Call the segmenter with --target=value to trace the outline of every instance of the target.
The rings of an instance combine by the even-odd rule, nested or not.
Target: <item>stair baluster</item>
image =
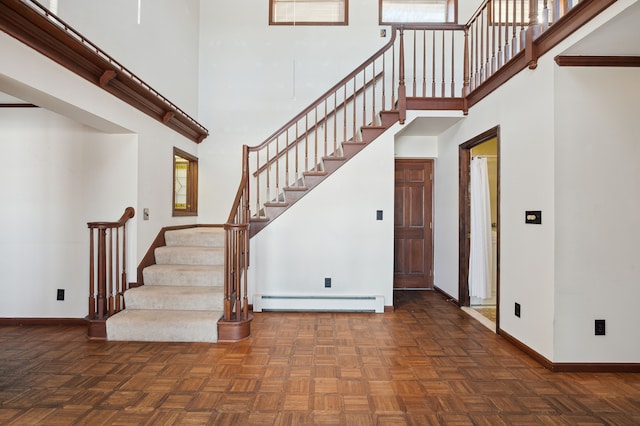
[[[124,309],[123,295],[127,285],[126,240],[126,223],[136,215],[133,207],[127,207],[119,220],[115,222],[91,222],[87,224],[90,231],[89,298],[89,306],[87,319],[89,323],[88,334],[89,339],[106,339],[106,332],[105,323],[107,318]]]

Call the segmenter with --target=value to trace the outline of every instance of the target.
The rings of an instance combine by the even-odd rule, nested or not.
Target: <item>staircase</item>
[[[124,301],[126,309],[108,318],[106,324],[107,340],[138,341],[218,342],[218,320],[223,316],[224,298],[224,232],[223,228],[207,227],[197,227],[185,229],[166,231],[165,236],[166,246],[158,247],[155,251],[156,264],[145,268],[143,272],[145,285],[127,290],[124,294]]]
[[[290,186],[282,188],[280,192],[272,201],[264,203],[261,213],[250,218],[250,235],[252,236],[256,234],[300,199],[321,182],[338,169],[370,143],[380,136],[400,119],[400,113],[396,111],[381,111],[377,122],[360,128],[359,139],[355,142],[353,138],[348,141],[342,142],[336,151],[330,155],[323,156],[320,163],[313,169],[302,173],[302,177]]]

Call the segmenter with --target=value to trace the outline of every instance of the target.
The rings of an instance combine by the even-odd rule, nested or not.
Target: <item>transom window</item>
[[[348,0],[269,0],[269,25],[348,25]]]
[[[456,23],[457,19],[457,0],[379,0],[379,23],[385,25],[402,23],[409,24],[431,24]]]

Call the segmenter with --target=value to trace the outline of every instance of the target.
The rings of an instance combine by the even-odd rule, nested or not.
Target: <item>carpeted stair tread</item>
[[[108,339],[112,341],[145,341],[168,342],[217,342],[217,322],[222,316],[222,311],[191,311],[169,310],[141,310],[127,309],[109,318],[106,323]]]
[[[131,289],[125,292],[125,305],[127,309],[142,310],[182,310],[205,311],[223,311],[224,294],[222,287],[184,286],[161,286],[145,285],[140,287]]]
[[[165,245],[155,249],[155,264],[143,269],[144,285],[127,290],[124,295],[126,309],[109,318],[106,323],[107,333],[107,340],[132,341],[187,342],[217,342],[218,320],[223,316],[224,302],[224,245],[225,235],[222,227],[196,227],[165,232]]]
[[[191,265],[224,265],[224,248],[218,248],[187,246],[183,247],[179,246],[163,246],[155,249],[156,264]]]
[[[225,236],[223,227],[197,227],[178,230],[170,230],[165,232],[165,241],[167,246],[193,246],[216,247],[224,247],[224,240]]]
[[[143,275],[145,286],[212,286],[221,287],[224,283],[224,265],[164,265],[156,264],[143,269]]]

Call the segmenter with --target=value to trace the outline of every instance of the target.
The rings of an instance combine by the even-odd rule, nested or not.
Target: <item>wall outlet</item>
[[[324,283],[325,288],[331,288],[331,278],[327,278],[329,277],[325,278]]]
[[[57,289],[57,300],[60,301],[64,301],[65,295],[65,290],[63,289]]]
[[[604,319],[596,319],[595,322],[595,335],[597,336],[606,334],[606,330],[605,321]]]
[[[516,317],[520,318],[521,314],[521,306],[520,304],[516,302],[515,305],[514,313]]]

